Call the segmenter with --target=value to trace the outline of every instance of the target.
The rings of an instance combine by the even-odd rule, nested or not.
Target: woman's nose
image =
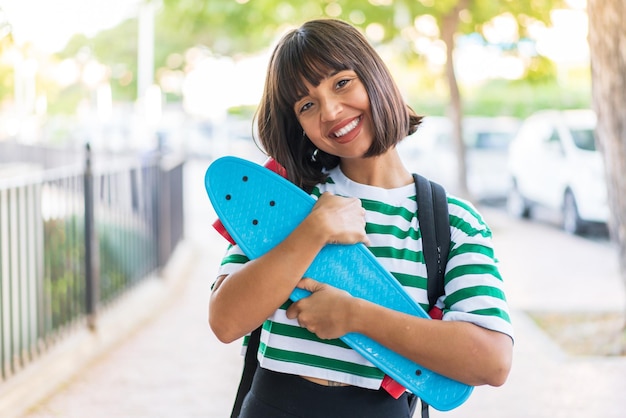
[[[336,119],[338,114],[341,112],[341,106],[340,101],[333,97],[329,97],[322,101],[321,106],[321,115],[322,121],[331,121]]]

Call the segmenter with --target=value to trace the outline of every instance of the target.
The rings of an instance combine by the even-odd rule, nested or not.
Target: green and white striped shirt
[[[466,321],[514,337],[502,281],[492,247],[490,230],[474,207],[470,203],[448,195],[449,216],[451,229],[451,247],[445,275],[445,294],[436,304],[444,310],[443,320]],[[312,196],[317,197],[327,191],[336,195],[358,197],[366,211],[366,230],[370,243],[369,248],[379,261],[401,284],[405,289],[424,309],[428,308],[426,267],[422,250],[421,232],[419,228],[417,203],[413,184],[393,189],[385,189],[356,183],[346,177],[338,167],[330,171],[327,181],[313,189]],[[284,313],[291,302],[287,301],[263,324],[258,359],[261,367],[280,372],[308,376],[374,389],[379,389],[384,373],[340,340],[322,340],[298,325],[297,321],[288,319]],[[239,269],[248,259],[237,246],[231,246],[223,260],[219,274],[229,274]]]

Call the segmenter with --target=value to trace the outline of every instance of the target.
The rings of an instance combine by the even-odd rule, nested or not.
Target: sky
[[[14,38],[18,44],[30,42],[37,44],[41,49],[50,52],[55,52],[62,49],[71,36],[77,33],[83,33],[87,35],[93,35],[99,31],[113,26],[126,18],[137,14],[137,7],[141,0],[0,0],[0,8],[11,25]]]

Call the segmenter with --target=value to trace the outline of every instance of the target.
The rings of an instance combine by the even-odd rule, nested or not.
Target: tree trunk
[[[596,133],[604,159],[610,209],[611,213],[610,224],[611,236],[618,246],[620,267],[622,278],[626,283],[626,108],[626,27],[623,23],[623,19],[626,14],[626,2],[622,0],[588,0],[590,56],[591,60],[593,107],[597,114],[598,122]]]
[[[457,189],[454,191],[461,197],[470,198],[470,194],[468,190],[467,181],[466,149],[463,139],[463,133],[462,122],[463,116],[461,98],[458,84],[455,73],[453,54],[455,47],[455,41],[454,37],[457,31],[459,20],[459,12],[467,7],[469,0],[459,0],[455,7],[447,14],[443,16],[442,22],[441,35],[446,47],[446,61],[445,72],[449,87],[450,99],[448,115],[452,123],[452,138],[457,159]]]

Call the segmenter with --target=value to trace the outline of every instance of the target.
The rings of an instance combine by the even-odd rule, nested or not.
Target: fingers
[[[323,287],[323,284],[314,280],[310,278],[302,278],[298,283],[296,287],[313,293],[319,290]],[[292,319],[297,318],[300,312],[300,306],[299,301],[291,304],[289,308],[286,310],[286,314],[287,318]]]
[[[311,295],[294,303],[287,309],[286,314],[287,318],[297,321],[300,326],[317,335],[319,338],[326,339],[338,338],[350,331],[348,327],[348,322],[345,309],[344,309],[347,299],[351,297],[348,292],[309,278],[305,278],[300,280],[297,287],[311,292]]]
[[[318,291],[323,290],[326,285],[315,280],[310,278],[302,278],[298,283],[296,287],[308,291],[312,294]],[[307,297],[291,304],[289,308],[286,310],[286,314],[287,318],[292,319],[296,319],[300,320],[299,316],[302,310],[302,306],[307,302],[302,303]]]
[[[286,317],[289,319],[296,319],[298,315],[298,312],[297,303],[292,303],[286,311]]]
[[[303,278],[298,282],[297,287],[308,291],[312,293],[313,293],[321,289],[324,285],[321,283],[313,279],[309,278]]]
[[[336,196],[327,192],[320,196],[314,208],[322,214],[320,228],[324,228],[328,233],[328,243],[335,244],[348,244],[363,243],[369,246],[369,241],[366,234],[366,212],[362,205],[360,200],[356,198]]]

